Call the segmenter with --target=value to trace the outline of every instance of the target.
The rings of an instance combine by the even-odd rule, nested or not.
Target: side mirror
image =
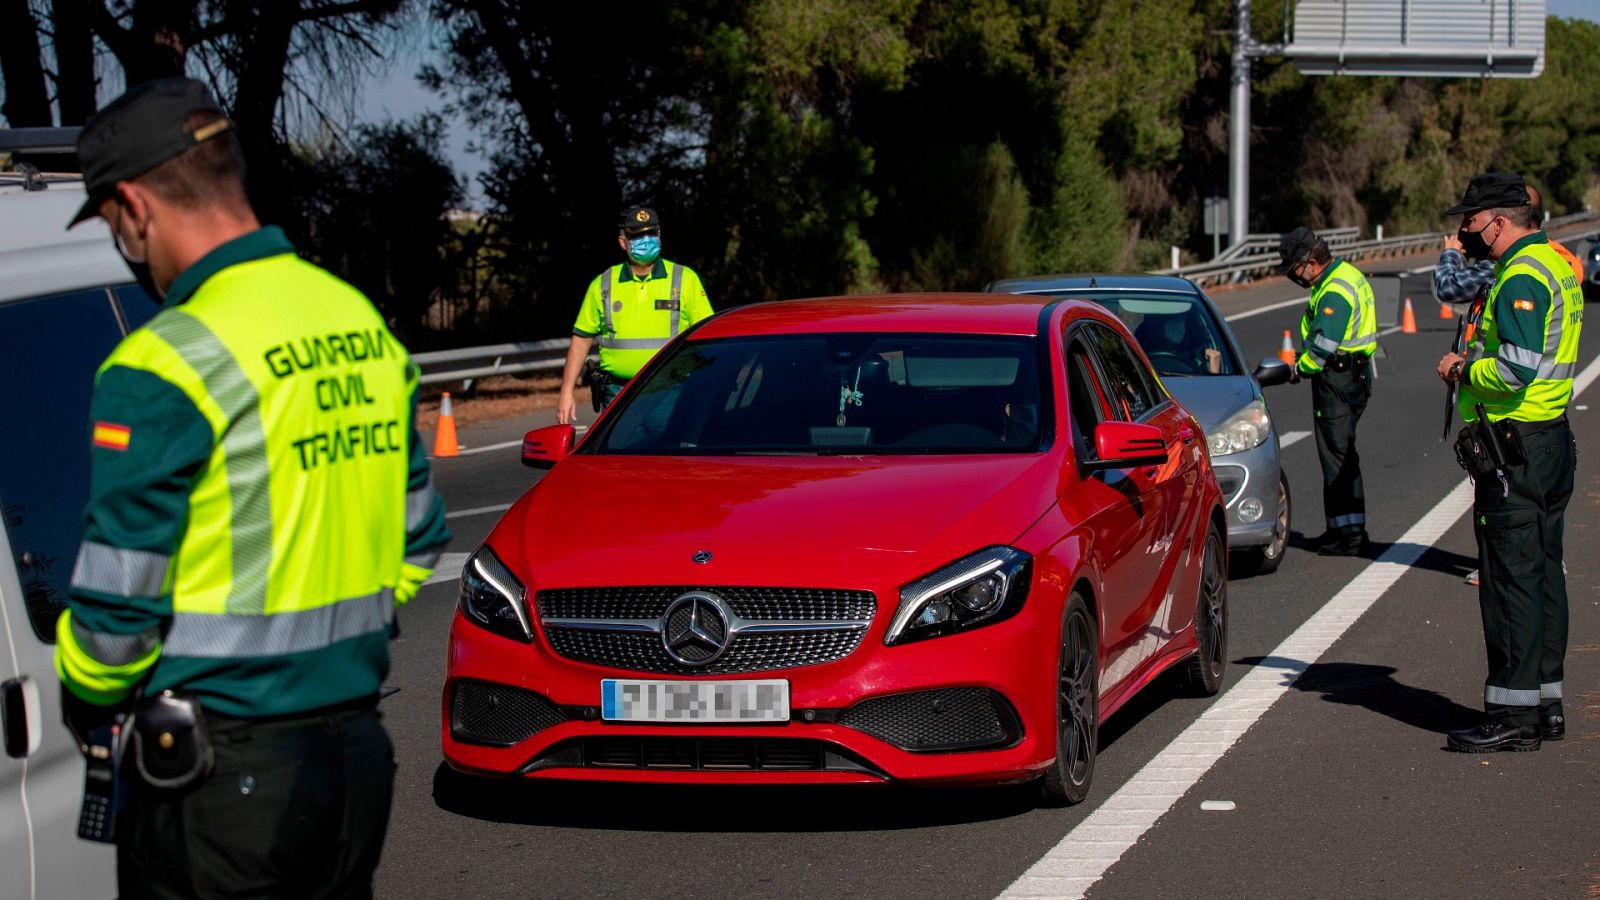
[[[1292,374],[1291,366],[1281,359],[1274,357],[1263,358],[1254,371],[1253,376],[1260,385],[1264,387],[1282,384],[1289,382]]]
[[[1116,469],[1165,463],[1168,459],[1165,438],[1157,426],[1115,421],[1108,421],[1097,424],[1094,434],[1097,458],[1085,462],[1082,467],[1088,470]]]
[[[553,468],[555,464],[570,455],[575,441],[575,428],[571,425],[555,425],[532,430],[525,434],[521,455],[523,465],[533,468],[546,469]]]

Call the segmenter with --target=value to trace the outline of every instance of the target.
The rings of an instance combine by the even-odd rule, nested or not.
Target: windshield
[[[1118,316],[1128,327],[1158,373],[1165,376],[1210,375],[1237,375],[1231,354],[1219,336],[1213,317],[1198,297],[1175,293],[1145,294],[1127,293],[1085,294],[1074,293],[1063,296],[1092,300]]]
[[[1039,449],[1040,388],[1035,337],[844,333],[835,334],[747,337],[684,342],[644,380],[631,387],[598,446],[602,454],[723,455],[765,454],[848,455],[1030,452]]]

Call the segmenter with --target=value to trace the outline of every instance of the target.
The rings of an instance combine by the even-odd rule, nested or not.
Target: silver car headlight
[[[965,557],[900,588],[900,603],[885,637],[885,643],[889,645],[940,636],[1002,620],[1017,612],[1027,595],[1031,578],[1031,555],[1014,548],[995,545]]]
[[[469,620],[497,634],[526,643],[532,641],[532,633],[526,610],[526,588],[485,544],[470,556],[463,567],[460,583],[460,609]]]
[[[1209,433],[1207,438],[1210,455],[1216,457],[1237,453],[1255,448],[1267,440],[1271,429],[1271,418],[1262,400],[1254,400]]]

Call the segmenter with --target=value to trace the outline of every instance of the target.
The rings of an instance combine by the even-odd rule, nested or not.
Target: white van
[[[115,848],[81,840],[76,835],[85,766],[60,717],[59,686],[53,663],[55,623],[62,610],[77,553],[88,489],[88,410],[95,371],[121,338],[153,316],[159,306],[135,284],[114,248],[108,228],[98,220],[63,230],[86,195],[78,179],[0,173],[0,522],[0,698],[5,753],[0,766],[0,896],[46,900],[115,897]]]

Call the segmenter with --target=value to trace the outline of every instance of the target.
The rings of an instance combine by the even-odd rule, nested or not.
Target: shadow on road
[[[976,789],[919,789],[888,786],[807,786],[737,787],[508,781],[465,777],[441,763],[435,773],[432,792],[437,806],[446,812],[486,821],[539,826],[634,831],[811,832],[849,832],[906,829],[997,820],[1028,813],[1039,805],[1038,784]]]
[[[1325,701],[1363,707],[1420,730],[1440,734],[1474,725],[1482,720],[1482,710],[1466,707],[1436,692],[1398,682],[1394,677],[1397,670],[1388,666],[1338,662],[1313,664],[1293,683],[1295,689],[1311,693],[1320,693]],[[1235,661],[1243,665],[1274,665],[1271,658],[1249,657]]]

